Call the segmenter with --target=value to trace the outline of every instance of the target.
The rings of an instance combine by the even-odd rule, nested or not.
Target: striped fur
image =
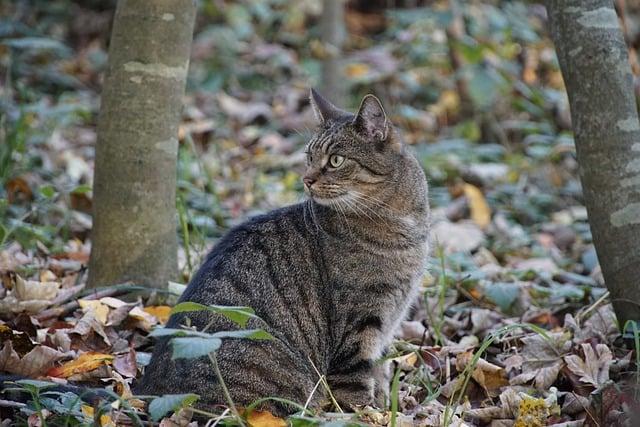
[[[315,368],[326,376],[334,396],[345,408],[381,402],[388,384],[383,367],[378,363],[400,322],[417,296],[428,250],[429,213],[426,181],[419,163],[405,150],[376,98],[366,97],[357,116],[337,109],[314,93],[312,103],[322,124],[318,134],[309,142],[307,174],[314,180],[308,201],[256,217],[233,229],[214,247],[180,300],[207,304],[252,306],[263,321],[252,320],[248,326],[268,330],[277,339],[270,341],[226,340],[216,355],[224,380],[236,404],[246,405],[262,397],[275,396],[305,404],[318,380]],[[151,362],[137,391],[144,394],[197,393],[205,405],[225,405],[222,390],[207,358],[196,360],[171,360],[171,350],[165,340],[156,344]],[[233,325],[221,317],[200,312],[172,316],[167,326],[174,327],[187,323],[200,329],[211,323],[209,331],[234,329]],[[263,406],[277,414],[287,414],[292,408],[271,401]],[[340,168],[333,169],[328,162],[333,153],[346,158]],[[327,401],[320,387],[311,400],[312,407]]]

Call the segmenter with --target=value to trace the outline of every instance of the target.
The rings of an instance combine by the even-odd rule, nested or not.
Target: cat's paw
[[[375,386],[373,378],[365,380],[355,380],[352,382],[342,384],[338,387],[330,388],[334,399],[338,404],[342,410],[354,411],[359,408],[366,406],[372,406],[375,402],[374,390]]]

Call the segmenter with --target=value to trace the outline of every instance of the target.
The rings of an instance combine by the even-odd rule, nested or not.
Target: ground
[[[391,352],[395,371],[389,408],[364,408],[354,416],[335,413],[305,414],[289,420],[296,425],[368,423],[377,425],[606,426],[625,425],[628,415],[637,411],[639,334],[620,335],[603,282],[582,199],[566,95],[553,47],[546,36],[544,7],[534,2],[464,2],[463,8],[451,10],[450,2],[436,1],[409,8],[359,10],[352,1],[346,17],[349,33],[345,58],[346,108],[355,109],[364,93],[376,93],[422,164],[430,182],[435,250],[424,281],[424,297],[410,319],[404,322]],[[137,296],[135,283],[94,290],[84,289],[90,245],[93,158],[99,95],[113,3],[96,1],[84,7],[66,0],[0,6],[0,71],[3,75],[0,158],[0,337],[0,370],[33,378],[103,387],[120,401],[112,405],[81,403],[73,393],[46,395],[46,386],[36,381],[17,384],[33,397],[28,404],[0,395],[0,415],[31,425],[56,425],[69,414],[68,424],[137,422],[149,413],[158,420],[194,400],[191,395],[156,400],[149,409],[130,395],[129,386],[141,373],[153,344],[146,336],[167,320],[171,302],[156,306]],[[181,277],[168,288],[178,294],[210,247],[230,227],[253,214],[298,201],[303,195],[300,174],[304,167],[303,147],[316,126],[306,99],[310,86],[319,83],[320,61],[326,52],[319,38],[319,2],[262,0],[255,2],[206,2],[200,7],[180,135],[178,197]],[[280,425],[283,421],[256,412],[248,418],[251,425]],[[181,411],[161,425],[187,424],[188,412]],[[635,15],[626,16],[627,39],[634,41]],[[234,424],[233,412],[222,408],[214,415]],[[629,47],[635,72],[635,48]]]

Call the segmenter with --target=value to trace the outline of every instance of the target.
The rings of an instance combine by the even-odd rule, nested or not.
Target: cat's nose
[[[309,188],[317,181],[315,178],[307,176],[306,175],[303,179],[303,181],[307,188]]]

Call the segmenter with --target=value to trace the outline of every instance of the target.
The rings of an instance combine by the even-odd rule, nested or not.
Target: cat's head
[[[409,189],[412,184],[403,182],[407,178],[412,181],[416,172],[418,179],[424,181],[422,171],[407,171],[417,167],[411,156],[406,154],[398,135],[389,121],[380,101],[374,95],[366,95],[361,102],[358,112],[354,114],[339,109],[312,89],[309,101],[320,125],[318,130],[306,147],[307,167],[303,180],[305,189],[313,200],[322,205],[335,206],[352,210],[364,209],[363,205],[370,208],[378,203],[384,203],[399,191]],[[407,156],[411,157],[411,161],[407,161]]]

